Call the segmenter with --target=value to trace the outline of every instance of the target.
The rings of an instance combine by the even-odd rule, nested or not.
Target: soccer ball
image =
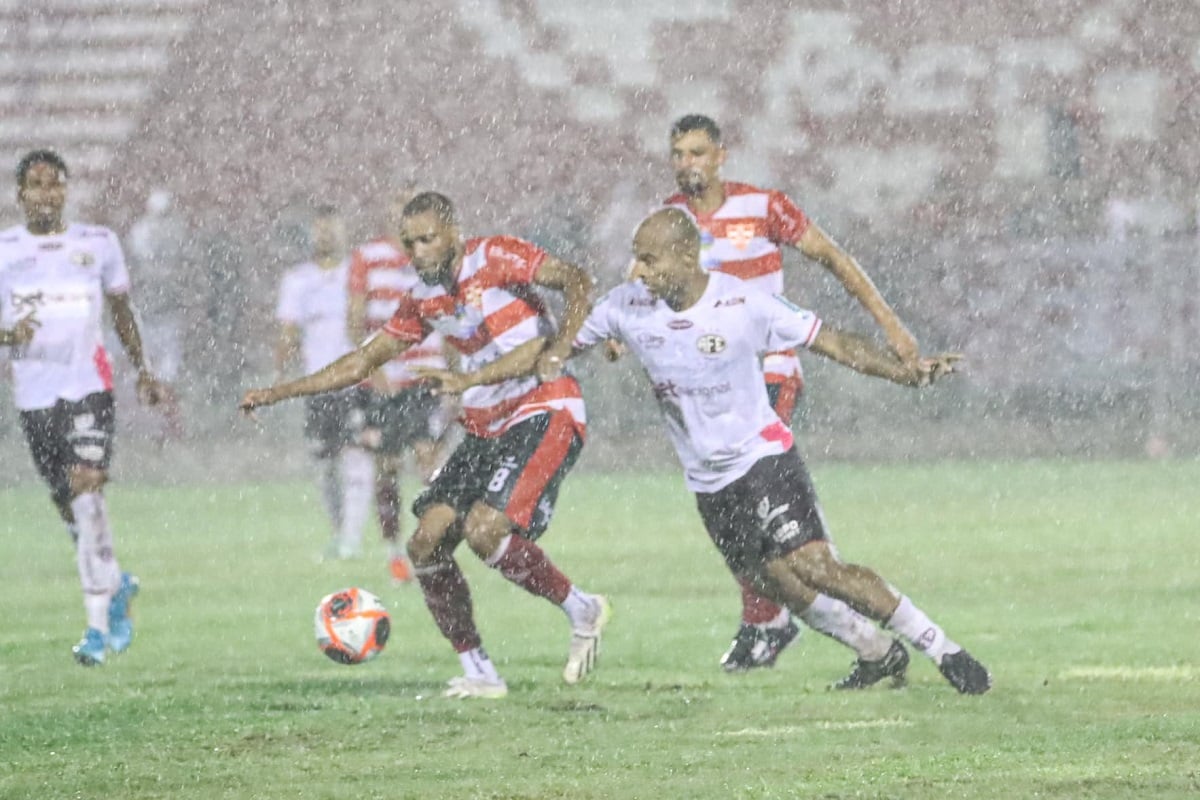
[[[331,659],[342,664],[359,664],[373,659],[384,649],[390,634],[390,616],[378,597],[362,588],[351,587],[328,595],[321,599],[316,609],[314,623],[318,647]]]

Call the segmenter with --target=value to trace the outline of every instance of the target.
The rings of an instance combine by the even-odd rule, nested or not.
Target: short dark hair
[[[61,172],[64,179],[70,176],[65,160],[55,151],[48,149],[38,149],[26,153],[19,161],[15,171],[18,187],[23,187],[28,172],[36,164],[49,164]]]
[[[715,121],[710,117],[700,114],[688,114],[676,120],[671,127],[670,136],[672,140],[683,134],[693,131],[704,131],[715,144],[721,144],[721,130]]]
[[[455,224],[456,216],[453,204],[446,196],[436,192],[428,191],[417,194],[405,205],[402,212],[403,218],[408,218],[431,211],[435,213],[441,222],[449,224]]]

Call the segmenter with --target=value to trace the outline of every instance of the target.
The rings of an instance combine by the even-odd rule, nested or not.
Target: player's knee
[[[813,541],[788,554],[786,561],[792,573],[804,583],[820,591],[826,592],[839,585],[843,565],[825,541]]]
[[[76,497],[82,494],[99,491],[107,481],[107,474],[104,470],[80,465],[75,465],[70,471],[68,476],[71,498]]]
[[[448,506],[438,505],[426,510],[419,519],[417,528],[407,542],[407,553],[414,566],[425,566],[437,561],[441,553],[448,549],[452,550],[457,541],[450,541],[448,534],[455,522],[457,516],[454,510]]]
[[[512,524],[504,514],[481,503],[477,503],[468,514],[464,527],[465,538],[474,553],[485,560],[494,553],[502,541],[512,530]]]

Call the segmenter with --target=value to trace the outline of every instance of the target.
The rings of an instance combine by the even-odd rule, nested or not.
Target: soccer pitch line
[[[781,726],[765,728],[744,728],[739,730],[717,732],[717,736],[756,738],[766,738],[784,736],[813,730],[834,731],[844,731],[870,729],[912,727],[913,722],[899,718],[879,718],[864,720],[815,720],[808,724]]]
[[[1200,677],[1200,669],[1191,666],[1181,665],[1166,667],[1095,666],[1086,666],[1071,668],[1060,673],[1060,680],[1099,680],[1167,682],[1189,682]]]

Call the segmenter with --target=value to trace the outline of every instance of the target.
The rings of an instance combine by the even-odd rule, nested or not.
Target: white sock
[[[892,639],[880,630],[876,624],[854,610],[845,603],[823,594],[818,594],[813,603],[797,615],[811,628],[836,640],[853,649],[862,660],[875,661],[884,657],[891,646]]]
[[[915,649],[919,650],[940,665],[943,656],[960,651],[961,647],[946,636],[945,632],[930,619],[905,596],[902,596],[899,605],[885,626],[897,632],[911,643]]]
[[[341,523],[339,534],[341,545],[353,552],[361,551],[365,525],[371,514],[374,491],[374,457],[370,452],[358,447],[345,447],[339,456],[341,491]]]
[[[500,677],[495,667],[484,650],[481,647],[458,653],[465,675],[468,679],[481,680],[495,683],[500,681]]]
[[[339,476],[338,461],[334,456],[315,459],[316,476],[322,508],[331,522],[335,534],[340,530],[342,519],[342,496]]]
[[[98,492],[83,493],[73,499],[71,505],[79,535],[76,547],[77,553],[77,565],[83,592],[88,627],[108,633],[108,611],[109,601],[120,585],[120,568],[114,554],[111,531],[109,527],[104,499]]]
[[[594,615],[595,601],[592,595],[587,593],[572,585],[568,594],[561,607],[573,623],[588,621]]]
[[[764,629],[778,629],[786,627],[790,621],[791,617],[791,613],[786,607],[782,607],[778,615],[771,620],[759,626]]]

